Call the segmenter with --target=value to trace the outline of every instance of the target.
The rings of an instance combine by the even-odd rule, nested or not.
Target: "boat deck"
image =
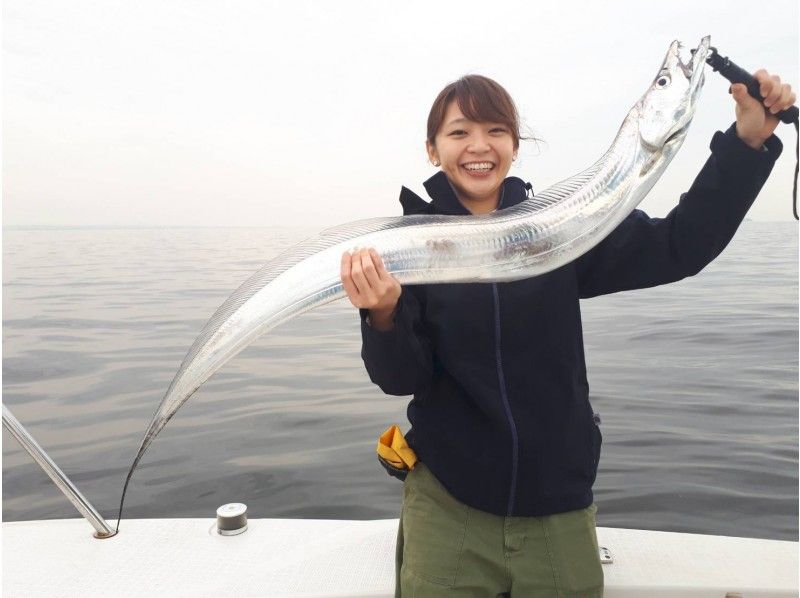
[[[75,596],[90,597],[188,596],[357,597],[392,597],[394,588],[394,551],[398,519],[370,520],[250,519],[247,532],[236,536],[220,536],[216,531],[215,518],[123,520],[119,536],[103,540],[94,539],[92,529],[84,519],[3,523],[3,597]],[[605,598],[724,598],[727,592],[739,592],[743,598],[798,597],[798,543],[781,541],[597,527],[598,543],[610,550],[614,563],[604,564]]]

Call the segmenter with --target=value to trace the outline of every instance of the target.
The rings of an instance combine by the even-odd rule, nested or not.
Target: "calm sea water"
[[[599,525],[791,540],[798,538],[798,233],[794,223],[745,223],[722,256],[697,276],[671,285],[592,299],[582,303],[592,406],[602,416],[603,450],[595,489]],[[5,230],[3,245],[3,401],[107,519],[115,519],[123,481],[147,425],[185,353],[212,312],[246,277],[281,249],[315,232],[309,229],[81,229]],[[296,318],[257,341],[215,375],[177,414],[150,448],[133,479],[126,501],[126,517],[212,517],[219,504],[236,501],[248,503],[250,517],[373,519],[399,516],[402,484],[385,473],[375,458],[376,437],[393,422],[407,430],[406,398],[386,396],[368,380],[361,361],[357,311],[345,300]],[[79,516],[5,429],[3,433],[3,519],[73,518]]]

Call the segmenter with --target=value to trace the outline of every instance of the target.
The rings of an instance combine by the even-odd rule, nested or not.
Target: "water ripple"
[[[599,525],[797,540],[797,472],[798,322],[797,227],[792,223],[747,223],[717,260],[697,276],[662,287],[612,295],[581,302],[592,407],[602,414],[603,452],[595,492]],[[208,317],[240,283],[278,252],[316,232],[309,229],[53,229],[4,231],[3,400],[104,514],[114,518],[124,478],[144,430],[180,362]],[[164,429],[136,473],[127,502],[129,517],[209,517],[223,502],[244,501],[254,517],[397,518],[402,487],[379,466],[374,453],[377,436],[393,422],[407,430],[406,398],[384,396],[369,380],[362,366],[357,312],[344,300],[292,320],[250,346],[201,388]],[[3,432],[3,517],[8,520],[78,516],[7,432]]]

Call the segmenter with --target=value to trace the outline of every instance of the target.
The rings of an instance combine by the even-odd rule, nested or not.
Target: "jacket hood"
[[[433,199],[430,203],[425,201],[414,192],[403,186],[399,198],[404,215],[419,214],[471,215],[469,211],[458,199],[444,171],[440,171],[423,183],[428,195]],[[514,176],[505,179],[502,185],[499,209],[504,209],[516,205],[527,198],[526,191],[531,185]]]

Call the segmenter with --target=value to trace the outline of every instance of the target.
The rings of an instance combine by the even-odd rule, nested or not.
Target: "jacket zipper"
[[[504,372],[503,373],[501,350],[501,330],[499,304],[499,294],[497,283],[492,283],[494,302],[495,326],[495,338],[496,348],[495,352],[499,386],[501,397],[502,398],[512,437],[512,470],[510,490],[507,511],[508,516],[512,516],[513,512],[516,490],[518,466],[518,437],[515,422],[511,410],[506,388]],[[504,186],[498,203],[497,210],[501,209],[502,202],[504,194]]]
[[[509,517],[513,514],[514,501],[517,481],[518,461],[518,440],[516,427],[511,410],[505,383],[505,378],[502,365],[501,350],[500,316],[499,305],[499,297],[497,283],[492,283],[494,296],[495,322],[496,361],[501,398],[502,398],[512,437],[512,470],[510,491],[507,512]]]

